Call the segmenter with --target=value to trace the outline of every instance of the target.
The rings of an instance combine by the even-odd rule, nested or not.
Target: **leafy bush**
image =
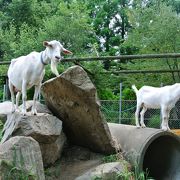
[[[118,157],[117,154],[111,154],[113,155],[105,156],[103,158],[103,162],[105,163],[114,162],[118,161]]]
[[[135,94],[133,90],[129,88],[124,88],[123,93],[122,91],[123,96],[122,99],[127,100],[131,100],[136,98]]]

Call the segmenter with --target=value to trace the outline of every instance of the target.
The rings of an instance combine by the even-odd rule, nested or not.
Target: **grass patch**
[[[2,180],[15,180],[13,179],[22,180],[34,180],[36,179],[34,175],[25,171],[22,167],[22,169],[18,168],[15,166],[14,165],[14,164],[4,160],[0,161],[0,169]]]
[[[25,167],[25,162],[23,157],[22,154],[21,149],[18,156],[17,154],[15,146],[13,149],[13,159],[8,161],[6,160],[1,160],[0,163],[0,173],[2,180],[33,180],[37,179],[36,175],[31,172],[31,170],[28,171]]]
[[[104,156],[102,160],[104,164],[105,163],[114,162],[119,161],[119,158],[117,154],[111,154],[113,155],[105,156]]]
[[[124,171],[122,172],[116,173],[113,177],[112,176],[113,180],[155,180],[152,178],[147,176],[149,175],[148,170],[145,172],[140,171],[137,164],[132,170],[132,168],[128,162],[124,160],[123,156],[119,153],[115,154],[113,154],[108,156],[104,156],[102,160],[105,163],[114,162],[118,162],[122,163],[123,167],[124,167]],[[93,177],[93,180],[103,180],[107,179],[105,176],[104,178],[102,173],[102,177]],[[109,178],[108,180],[110,180]]]

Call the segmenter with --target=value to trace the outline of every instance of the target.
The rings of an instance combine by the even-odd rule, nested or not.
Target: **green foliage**
[[[35,22],[34,13],[36,12],[34,12],[37,1],[35,0],[13,0],[12,2],[8,4],[6,12],[9,19],[15,23],[17,27],[20,27],[22,22],[27,22],[29,25],[33,25],[31,24],[38,25]],[[19,13],[20,12],[22,13]]]
[[[112,162],[116,162],[118,161],[122,163],[123,167],[124,168],[122,172],[112,175],[112,177],[103,176],[105,175],[103,173],[100,177],[98,176],[93,177],[93,179],[105,179],[122,180],[153,180],[153,178],[148,177],[148,170],[145,171],[147,172],[143,172],[139,170],[138,165],[137,165],[132,169],[134,170],[129,170],[131,169],[129,165],[129,163],[126,163],[128,162],[124,160],[120,153],[116,154],[114,154],[107,156],[103,157],[103,162],[106,163]]]
[[[38,178],[30,172],[26,172],[28,171],[25,169],[24,159],[22,155],[22,152],[20,152],[20,157],[17,157],[16,151],[17,151],[15,147],[14,146],[13,153],[13,161],[11,162],[5,161],[7,160],[1,160],[0,163],[1,169],[2,167],[1,172],[2,173],[1,175],[3,179],[10,180],[14,180],[14,178],[18,179],[19,180],[30,180],[28,179],[34,180]],[[17,163],[18,161],[18,165]]]
[[[122,99],[127,100],[131,100],[136,98],[134,91],[130,88],[124,88],[122,93],[123,95]]]
[[[126,8],[128,8],[128,5],[129,1],[127,0],[120,1],[116,0],[110,1],[105,1],[99,0],[101,1],[88,1],[88,6],[90,10],[90,15],[92,18],[92,22],[96,37],[98,38],[99,51],[103,53],[100,54],[112,55],[119,54],[120,52],[120,46],[124,40],[125,35],[125,31],[126,31],[130,28],[126,12]],[[104,62],[104,67],[107,71],[110,67],[110,64],[107,60],[107,62]]]
[[[44,49],[41,43],[45,40],[50,40],[54,39],[59,40],[69,49],[73,52],[73,56],[98,56],[128,54],[180,52],[180,22],[179,20],[180,4],[178,0],[162,0],[158,1],[154,0],[150,1],[140,0],[124,0],[120,1],[116,0],[111,1],[97,0],[88,1],[86,0],[28,0],[5,0],[7,1],[0,0],[0,59],[4,61],[8,61],[19,56],[28,54],[33,51],[40,51]],[[180,81],[180,73],[158,74],[123,74],[119,75],[113,72],[127,69],[136,70],[140,70],[175,69],[179,69],[180,64],[178,59],[167,59],[143,60],[133,61],[121,60],[121,64],[117,61],[89,62],[81,63],[87,70],[91,72],[89,75],[96,86],[100,99],[119,99],[119,83],[123,81],[123,99],[136,99],[131,89],[131,85],[135,84],[139,86],[148,85],[160,87],[161,82],[165,85]],[[63,63],[57,68],[61,73],[74,63]],[[46,75],[44,81],[54,76],[51,72],[49,67],[47,67]],[[0,74],[6,75],[7,67],[0,69]]]
[[[130,171],[126,169],[125,170],[125,171],[118,174],[117,174],[115,179],[118,180],[154,180],[153,178],[149,177],[148,176],[148,172],[139,172],[138,168],[136,167],[134,171]]]
[[[49,40],[52,39],[56,39],[71,47],[71,51],[75,54],[85,54],[82,52],[86,49],[84,47],[87,45],[88,41],[88,37],[92,30],[90,26],[88,24],[88,19],[86,7],[83,4],[75,2],[72,3],[67,6],[67,4],[62,2],[58,4],[57,11],[54,15],[44,20],[43,25],[39,32],[39,38],[42,42],[45,39]]]
[[[105,163],[114,162],[118,161],[118,157],[117,154],[113,154],[108,156],[103,157],[103,162]]]
[[[179,16],[173,11],[171,6],[167,6],[166,4],[159,1],[159,3],[155,3],[144,8],[141,7],[131,11],[129,15],[130,20],[134,28],[129,33],[127,41],[124,42],[124,47],[132,46],[139,50],[137,53],[158,53],[179,52],[180,48],[180,25]],[[177,59],[163,59],[159,60],[151,61],[144,60],[132,63],[126,64],[125,68],[138,69],[159,69],[174,69],[179,69],[179,64]],[[163,74],[158,74],[148,75],[147,83],[155,83],[159,86],[160,82],[164,82],[166,84],[179,81],[180,77],[178,73],[174,73],[172,74],[167,74],[166,76]],[[137,84],[142,84],[146,81],[142,79],[144,75],[135,75],[131,81],[136,81],[135,78],[142,81]],[[156,83],[159,82],[159,84]]]
[[[119,99],[119,79],[118,77],[112,74],[110,74],[106,71],[103,68],[103,64],[100,62],[88,62],[83,64],[86,69],[90,69],[91,74],[88,74],[90,77],[92,81],[95,85],[97,89],[98,95],[99,98],[103,100],[106,99],[106,100],[111,99],[115,100]],[[118,90],[113,92],[112,89],[117,89],[113,87],[118,87]]]
[[[21,0],[15,0],[9,3],[2,14],[8,16],[7,20],[7,24],[0,26],[0,57],[4,60],[9,60],[18,56],[23,55],[35,50],[38,51],[43,50],[42,43],[45,40],[50,40],[55,39],[59,40],[66,45],[66,47],[71,49],[74,54],[84,54],[85,48],[83,48],[87,46],[89,37],[92,32],[92,29],[88,23],[89,19],[85,5],[81,3],[73,2],[68,5],[60,1],[48,3],[44,1],[28,0],[21,2]],[[19,15],[20,11],[18,7],[23,9]],[[0,20],[5,17],[4,16],[0,16]]]
[[[112,89],[104,88],[106,89],[101,89],[99,90],[100,98],[100,99],[105,100],[111,99],[112,100],[118,99],[118,96],[115,96],[111,90]]]
[[[4,60],[10,60],[7,58],[12,57],[13,57],[14,54],[13,53],[15,48],[14,48],[16,40],[16,30],[14,26],[13,25],[9,27],[9,30],[2,30],[4,29],[0,28],[0,58],[2,58]]]
[[[160,128],[160,122],[161,124],[160,119],[160,114],[156,115],[153,115],[148,121],[147,126],[153,128]]]
[[[141,51],[141,52],[145,53],[150,52],[163,52],[161,53],[168,52],[176,52],[180,49],[179,42],[179,34],[180,24],[178,15],[174,12],[173,12],[171,7],[167,7],[165,4],[161,4],[158,6],[152,6],[148,8],[142,10],[138,10],[135,15],[134,23],[138,24],[137,25],[132,34],[129,35],[128,41],[131,41],[131,44],[138,46]],[[162,29],[167,29],[163,32]]]
[[[36,177],[30,173],[25,172],[23,169],[20,169],[14,166],[10,163],[4,160],[0,161],[1,168],[2,167],[3,167],[1,171],[2,173],[1,175],[3,179],[10,180],[14,180],[15,178],[19,180],[30,180],[28,179],[35,180],[36,178]]]

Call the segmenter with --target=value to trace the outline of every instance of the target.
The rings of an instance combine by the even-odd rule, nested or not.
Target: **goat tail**
[[[138,91],[138,90],[135,85],[132,85],[132,88],[137,95]]]

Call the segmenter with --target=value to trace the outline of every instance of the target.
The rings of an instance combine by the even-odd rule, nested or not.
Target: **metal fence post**
[[[122,113],[121,115],[122,111],[122,83],[120,83],[120,93],[119,106],[119,125],[121,123]]]

